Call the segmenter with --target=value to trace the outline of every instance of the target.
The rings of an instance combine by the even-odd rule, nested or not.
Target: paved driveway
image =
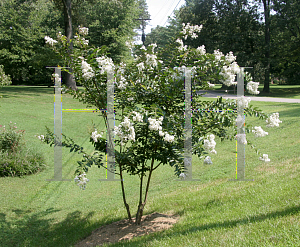
[[[246,97],[250,97],[252,101],[260,101],[273,102],[277,102],[294,103],[300,103],[300,99],[281,98],[263,97],[250,96],[246,96]],[[222,96],[225,100],[226,98],[233,99],[234,99],[238,96],[234,95],[220,92],[212,91],[199,90],[197,93],[205,93],[206,91],[206,94],[201,97],[203,97],[216,98],[220,96]]]

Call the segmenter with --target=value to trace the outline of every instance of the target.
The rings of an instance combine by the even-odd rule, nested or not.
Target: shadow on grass
[[[236,227],[238,225],[242,225],[252,223],[256,223],[264,221],[268,219],[273,219],[275,218],[298,214],[300,211],[300,205],[296,206],[264,214],[253,216],[245,217],[241,219],[231,220],[227,220],[222,222],[218,222],[206,224],[195,226],[189,228],[185,228],[184,230],[177,229],[176,225],[170,230],[159,232],[149,235],[143,236],[139,238],[133,239],[129,242],[122,242],[114,244],[108,245],[110,247],[127,247],[146,246],[147,242],[151,243],[150,242],[154,240],[158,242],[165,239],[170,239],[174,237],[177,237],[181,235],[187,235],[191,233],[213,229],[228,228]],[[214,204],[214,202],[211,203]]]
[[[279,120],[282,116],[282,118],[293,117],[299,117],[300,115],[300,104],[298,103],[288,103],[290,104],[285,104],[284,107],[285,109],[281,111],[280,110],[280,115]]]
[[[16,214],[13,220],[7,220],[6,214],[0,212],[0,227],[1,225],[0,237],[1,241],[0,246],[18,246],[23,247],[27,246],[34,247],[36,246],[41,247],[43,246],[48,247],[67,247],[74,246],[81,238],[85,238],[91,232],[105,222],[97,222],[97,224],[93,224],[89,223],[90,218],[94,215],[94,212],[90,212],[84,217],[80,211],[75,211],[71,213],[68,213],[65,219],[59,222],[54,222],[55,218],[45,219],[44,217],[50,218],[48,216],[62,210],[52,209],[54,208],[48,208],[47,210],[31,214],[31,210],[12,209],[12,212]]]
[[[258,97],[271,97],[288,98],[299,97],[300,95],[300,86],[298,87],[288,87],[288,86],[284,88],[280,88],[272,87],[270,89],[270,93],[266,93],[262,92],[262,88],[260,91],[260,94],[255,96]],[[246,92],[245,91],[245,95],[250,96],[254,96]]]
[[[47,86],[41,87],[43,86],[36,87],[38,86],[9,86],[1,88],[0,93],[0,95],[4,98],[18,97],[19,98],[23,97],[24,95],[31,96],[43,96],[47,94],[49,95],[53,95],[54,94],[54,90],[52,86],[52,88],[48,88]]]

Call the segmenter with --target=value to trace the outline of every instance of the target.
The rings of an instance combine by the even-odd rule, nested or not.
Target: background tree
[[[265,57],[265,63],[264,61],[265,69],[265,75],[263,92],[268,93],[270,92],[269,86],[270,82],[270,20],[270,0],[262,0],[264,9],[264,16],[265,36],[265,53],[264,51]]]
[[[116,1],[102,0],[87,1],[75,0],[67,4],[72,4],[71,9],[71,15],[67,13],[65,16],[70,16],[70,19],[64,17],[63,13],[64,7],[64,1],[32,0],[27,0],[23,1],[15,0],[1,0],[0,5],[0,64],[4,65],[5,73],[10,75],[14,84],[35,84],[52,85],[51,76],[53,72],[45,66],[67,66],[45,43],[44,36],[50,36],[55,37],[57,32],[69,32],[79,25],[89,26],[91,35],[88,38],[91,44],[97,46],[106,46],[111,57],[116,61],[126,61],[132,56],[125,45],[125,41],[132,40],[136,33],[134,29],[139,27],[140,22],[133,20],[139,17],[140,13],[147,10],[140,7],[140,1],[136,0],[120,0]],[[65,30],[65,20],[67,20],[69,30]],[[73,36],[69,33],[69,37]]]
[[[195,48],[204,44],[207,52],[213,53],[217,48],[224,53],[232,51],[237,57],[237,61],[240,66],[254,67],[253,76],[255,80],[262,80],[263,74],[261,70],[262,64],[262,60],[261,55],[263,47],[263,26],[260,20],[260,15],[258,11],[258,5],[247,0],[186,0],[186,5],[181,8],[179,12],[179,21],[185,23],[191,22],[190,23],[199,25],[202,24],[203,28],[198,38],[194,40],[187,40],[187,44],[188,44]]]
[[[1,2],[0,15],[0,64],[4,65],[5,73],[11,75],[13,84],[20,84],[24,83],[29,84],[34,84],[42,81],[45,83],[51,83],[51,72],[46,67],[52,62],[58,64],[58,58],[53,51],[45,47],[44,37],[45,33],[54,34],[60,30],[58,25],[55,25],[63,21],[51,2],[45,0],[37,1],[28,1],[6,0]]]
[[[271,16],[271,35],[272,39],[271,52],[272,55],[271,60],[271,71],[274,76],[285,81],[290,84],[300,84],[299,78],[300,76],[300,2],[295,0],[275,0],[273,5],[274,15]]]
[[[181,23],[179,20],[178,13],[180,12],[176,11],[175,12],[175,17],[169,17],[168,22],[168,26],[166,27],[158,26],[154,28],[151,29],[151,33],[150,33],[146,36],[145,45],[149,45],[155,43],[158,45],[157,49],[164,52],[164,48],[169,44],[175,41],[176,37],[176,36],[180,31],[182,27]],[[162,58],[166,59],[169,55],[170,54],[164,53]]]

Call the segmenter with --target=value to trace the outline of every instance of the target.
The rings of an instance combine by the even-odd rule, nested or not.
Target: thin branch
[[[162,163],[161,161],[156,167],[151,170],[153,170],[157,169]]]

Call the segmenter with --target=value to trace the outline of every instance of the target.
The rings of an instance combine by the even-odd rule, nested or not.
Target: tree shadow
[[[168,239],[172,238],[176,236],[177,237],[180,235],[187,235],[191,233],[213,229],[228,228],[232,228],[238,225],[242,225],[252,223],[256,223],[275,218],[299,214],[300,210],[300,205],[291,207],[281,210],[279,210],[265,214],[257,215],[253,216],[245,217],[241,219],[223,221],[205,224],[197,226],[194,226],[184,230],[173,229],[172,231],[167,231],[159,232],[149,235],[138,238],[133,239],[129,242],[122,242],[109,245],[109,247],[127,247],[144,246],[147,242],[149,243],[154,239],[157,243],[161,240]],[[214,204],[213,200],[212,202],[208,203],[208,206]],[[176,228],[176,225],[173,227]]]
[[[59,209],[49,208],[46,210],[31,214],[32,210],[15,209],[11,210],[15,215],[14,219],[7,220],[7,215],[4,213],[0,213],[0,220],[1,230],[0,232],[1,246],[28,246],[32,247],[36,246],[41,247],[43,246],[48,247],[68,247],[73,246],[81,239],[89,235],[92,231],[105,223],[103,220],[94,224],[89,222],[95,213],[90,211],[85,217],[80,211],[75,211],[71,213],[68,213],[65,219],[59,222],[54,222],[58,220],[53,215],[52,219],[50,216],[60,211]]]
[[[300,115],[300,103],[289,103],[284,105],[284,108],[288,110],[286,110],[280,111],[280,113],[279,120],[282,117],[286,118],[289,117],[299,117]],[[274,113],[275,111],[276,107],[275,109],[274,107]]]
[[[30,96],[43,96],[47,94],[49,95],[53,95],[54,93],[54,88],[48,88],[47,86],[43,87],[31,86],[8,86],[0,89],[0,95],[4,97],[2,98],[20,98],[25,95]]]

